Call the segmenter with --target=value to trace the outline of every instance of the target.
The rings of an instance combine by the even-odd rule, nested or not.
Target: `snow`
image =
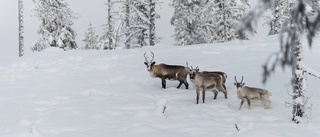
[[[308,102],[313,105],[311,118],[305,123],[297,125],[291,122],[291,108],[285,107],[285,102],[291,102],[291,97],[286,93],[292,89],[289,84],[291,73],[289,68],[284,72],[279,68],[268,81],[266,85],[262,85],[262,65],[270,54],[279,49],[278,36],[273,36],[267,38],[255,40],[185,46],[163,46],[159,45],[129,50],[114,50],[110,51],[90,50],[72,50],[66,51],[56,48],[52,48],[26,55],[16,60],[0,63],[0,122],[0,136],[9,137],[104,137],[108,136],[135,137],[178,137],[211,136],[267,137],[271,136],[278,137],[298,137],[302,136],[315,137],[320,135],[320,108],[318,79],[308,75],[308,91],[314,92]],[[178,81],[167,81],[167,89],[161,89],[161,80],[157,78],[151,78],[144,64],[144,53],[154,52],[155,56],[154,61],[161,63],[185,65],[187,60],[190,66],[198,66],[201,71],[219,70],[227,73],[228,77],[226,85],[228,92],[228,99],[224,99],[223,94],[219,93],[217,99],[213,100],[213,93],[209,90],[206,95],[206,103],[196,104],[196,94],[189,79],[190,89],[183,88],[177,89]],[[264,109],[262,105],[254,102],[250,110],[246,104],[239,110],[240,101],[236,95],[236,89],[233,85],[234,76],[244,76],[244,82],[249,86],[264,88],[272,92],[271,101],[271,109]],[[315,70],[320,70],[320,66],[318,62],[320,47],[314,46],[312,50],[305,50],[304,58],[309,67]],[[320,44],[320,37],[314,41],[314,45]],[[236,130],[235,125],[237,125],[240,131]]]

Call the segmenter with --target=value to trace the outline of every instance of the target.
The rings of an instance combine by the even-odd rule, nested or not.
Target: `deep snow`
[[[285,107],[285,102],[291,102],[291,97],[286,93],[292,89],[289,84],[291,73],[289,68],[284,72],[279,67],[265,85],[262,84],[262,65],[270,54],[279,49],[278,36],[273,36],[264,39],[245,41],[239,41],[178,47],[161,45],[129,50],[98,51],[94,50],[85,51],[81,50],[66,51],[50,48],[42,52],[30,54],[16,60],[0,63],[0,137],[107,137],[111,136],[152,137],[226,136],[267,137],[298,137],[302,136],[315,137],[320,135],[320,105],[318,88],[320,80],[308,75],[308,90],[310,94],[309,105],[313,105],[310,119],[306,123],[298,125],[291,122],[291,108]],[[178,81],[167,81],[167,89],[161,89],[161,80],[157,78],[151,78],[144,64],[143,53],[155,52],[154,60],[158,63],[185,65],[186,61],[193,66],[197,66],[202,70],[221,70],[228,74],[227,84],[228,99],[224,99],[223,94],[219,93],[217,100],[213,100],[213,93],[207,90],[206,103],[196,104],[195,92],[189,79],[190,89],[186,90],[184,86],[179,89],[174,88],[178,85]],[[249,86],[264,88],[272,92],[271,101],[271,109],[264,109],[260,103],[253,103],[250,111],[245,103],[239,111],[240,100],[236,96],[235,86],[233,86],[234,76],[244,76],[244,82]],[[305,45],[305,63],[315,70],[320,71],[319,59],[320,55],[320,37],[314,41],[314,46],[311,51]],[[165,114],[161,112],[166,105]],[[235,128],[236,123],[240,131]]]

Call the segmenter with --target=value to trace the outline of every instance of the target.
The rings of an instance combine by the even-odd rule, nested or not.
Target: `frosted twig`
[[[285,106],[288,107],[292,107],[292,103],[286,102],[285,101]]]

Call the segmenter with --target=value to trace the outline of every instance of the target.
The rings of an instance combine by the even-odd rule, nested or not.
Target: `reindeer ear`
[[[246,85],[244,84],[246,83],[242,83],[242,86]]]
[[[196,72],[199,72],[199,68],[198,69],[197,67]]]
[[[234,82],[234,85],[237,86],[237,83]]]
[[[148,63],[146,62],[143,63],[146,65],[148,65]]]
[[[156,62],[154,60],[151,65],[155,65]]]

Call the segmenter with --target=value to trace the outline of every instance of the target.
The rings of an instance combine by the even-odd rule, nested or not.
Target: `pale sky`
[[[0,61],[8,60],[18,58],[18,0],[0,0],[0,36],[1,40],[0,45]],[[70,6],[73,11],[81,15],[79,19],[75,21],[73,27],[78,34],[76,38],[78,46],[83,46],[84,44],[81,40],[84,36],[89,24],[91,22],[96,29],[97,35],[101,35],[103,29],[102,25],[106,23],[106,8],[107,8],[105,4],[107,0],[66,0]],[[173,41],[170,36],[173,34],[173,28],[170,24],[170,19],[173,14],[173,9],[168,6],[170,0],[159,0],[163,2],[160,6],[158,4],[156,9],[161,18],[156,21],[156,31],[157,35],[164,38],[161,43],[168,45],[172,45]],[[36,17],[31,15],[31,9],[33,5],[33,0],[24,0],[24,11],[25,31],[25,54],[29,54],[33,52],[29,49],[38,41],[39,36],[37,32],[40,23]]]

